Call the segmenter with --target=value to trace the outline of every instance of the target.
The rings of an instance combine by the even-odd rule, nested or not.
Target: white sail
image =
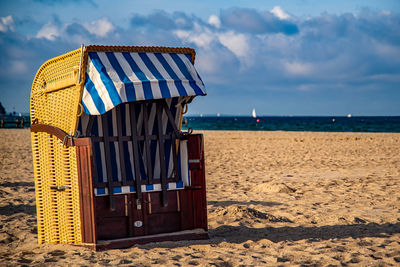
[[[255,118],[256,118],[256,112],[254,108],[253,107],[252,113],[252,117]]]

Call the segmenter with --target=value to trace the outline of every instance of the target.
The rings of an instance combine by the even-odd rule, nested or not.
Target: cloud
[[[255,34],[276,33],[282,33],[288,35],[293,35],[298,33],[299,31],[298,27],[295,23],[288,20],[282,20],[282,18],[276,16],[277,12],[275,9],[274,13],[267,11],[259,11],[254,9],[242,8],[231,8],[227,9],[221,10],[220,18],[222,25],[228,28],[238,31],[242,32],[246,32]],[[286,13],[281,13],[280,16],[285,16]]]
[[[378,92],[389,95],[391,99],[399,98],[398,86],[400,78],[400,15],[394,12],[385,12],[362,10],[356,14],[347,13],[339,15],[325,13],[307,18],[297,18],[275,6],[271,11],[239,8],[222,9],[219,15],[212,15],[205,19],[187,13],[177,12],[154,11],[146,15],[136,13],[126,19],[131,22],[123,27],[117,26],[112,17],[88,21],[83,18],[68,23],[54,19],[44,24],[16,16],[0,21],[0,48],[3,53],[0,59],[0,90],[9,90],[4,88],[17,88],[29,99],[29,88],[36,71],[47,59],[77,48],[83,43],[88,44],[132,45],[188,46],[196,49],[196,66],[208,89],[209,95],[220,101],[237,102],[236,98],[247,103],[257,95],[259,99],[269,99],[278,95],[331,94],[350,96],[367,92]],[[38,29],[34,36],[29,36],[20,31],[20,25],[28,25],[27,21]],[[18,82],[14,77],[19,74]]]
[[[218,16],[216,15],[211,15],[208,20],[208,24],[209,24],[217,28],[220,28],[221,26],[221,22]]]
[[[16,30],[14,28],[14,21],[12,16],[10,14],[9,16],[3,17],[0,18],[0,32],[5,32],[12,31]]]
[[[60,36],[60,30],[57,25],[54,24],[50,22],[46,24],[37,32],[36,38],[43,38],[48,40],[53,41],[58,37]]]
[[[106,36],[112,31],[116,28],[114,26],[107,18],[103,18],[98,20],[90,22],[86,22],[82,24],[85,29],[90,33],[97,36],[101,37],[105,37]]]
[[[286,12],[282,10],[280,6],[275,6],[271,11],[271,13],[275,15],[278,18],[282,20],[286,20],[290,18],[290,15],[286,13]]]
[[[247,38],[244,34],[237,34],[231,31],[224,33],[218,35],[218,38],[221,44],[228,48],[231,51],[239,58],[245,57],[248,53],[250,49],[250,47]]]
[[[298,62],[286,62],[283,64],[285,69],[289,74],[296,75],[308,75],[312,73],[312,65],[308,63]]]
[[[148,15],[143,15],[137,14],[133,15],[130,21],[133,28],[141,27],[145,27],[161,29],[167,30],[180,29],[189,29],[193,28],[195,22],[201,21],[195,17],[191,17],[186,14],[182,12],[178,12],[168,13],[164,11],[160,10],[156,10]]]

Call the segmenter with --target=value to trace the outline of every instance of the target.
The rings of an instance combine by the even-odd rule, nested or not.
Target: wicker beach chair
[[[39,243],[61,243],[81,245],[97,250],[101,249],[127,247],[139,243],[158,241],[208,238],[203,141],[202,135],[181,133],[182,115],[196,95],[205,95],[204,84],[194,68],[195,51],[189,48],[101,46],[82,46],[81,48],[47,61],[38,71],[32,85],[31,100],[31,134],[35,183]]]

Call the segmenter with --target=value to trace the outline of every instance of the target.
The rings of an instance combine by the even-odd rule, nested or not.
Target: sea
[[[232,116],[184,116],[183,121],[182,129],[187,130],[190,128],[194,130],[230,130],[253,131],[304,131],[327,132],[392,132],[396,133],[400,132],[400,116],[350,116],[352,117],[342,116],[264,116],[253,118],[254,117]]]
[[[186,131],[190,128],[194,130],[231,130],[254,131],[307,131],[330,132],[392,132],[396,133],[400,132],[400,116],[353,116],[349,117],[345,116],[262,116],[254,118],[253,117],[237,116],[184,116],[182,126],[182,130]],[[19,116],[0,116],[0,128],[25,128],[30,127],[29,117],[25,115]],[[5,123],[1,125],[2,119]]]

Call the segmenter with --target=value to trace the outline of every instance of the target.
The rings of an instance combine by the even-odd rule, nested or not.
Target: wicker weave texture
[[[60,140],[46,133],[31,133],[35,184],[38,228],[38,243],[60,243],[73,244],[81,242],[81,230],[78,177],[76,155],[76,147],[64,148]],[[80,63],[80,51],[79,49],[48,61],[40,68],[33,82],[31,94],[31,120],[57,127],[68,133],[75,132],[81,94],[81,84],[71,83],[71,73],[75,73]],[[58,186],[66,188],[65,190],[53,189]]]

